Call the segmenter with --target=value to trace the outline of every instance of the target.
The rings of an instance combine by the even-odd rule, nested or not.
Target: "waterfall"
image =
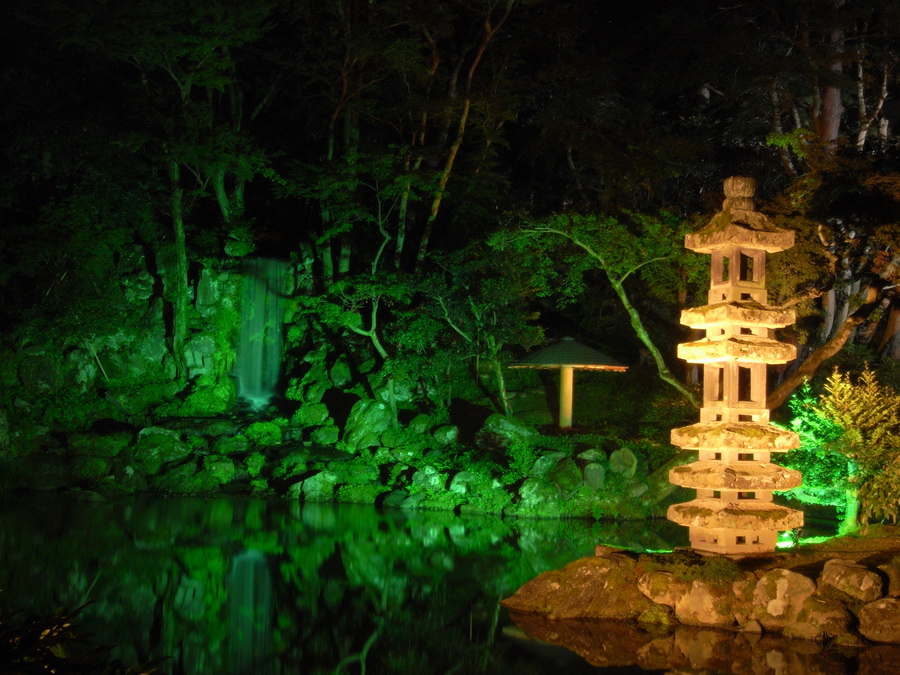
[[[228,671],[233,675],[264,675],[270,671],[272,622],[274,608],[272,581],[266,557],[260,551],[246,550],[234,556],[226,583],[228,622]]]
[[[282,298],[284,294],[286,263],[280,260],[261,258],[249,258],[242,262],[241,330],[237,352],[236,374],[239,385],[238,395],[256,410],[263,409],[275,394],[281,367],[283,335],[283,319]]]

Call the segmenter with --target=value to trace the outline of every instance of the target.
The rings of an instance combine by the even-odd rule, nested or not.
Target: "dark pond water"
[[[591,553],[600,540],[638,548],[664,547],[667,543],[642,525],[626,526],[574,521],[525,521],[486,517],[470,518],[435,512],[379,511],[372,507],[224,499],[160,498],[88,503],[54,495],[32,495],[5,501],[0,509],[0,606],[4,613],[47,614],[60,607],[75,608],[87,604],[77,627],[99,645],[114,646],[113,657],[132,664],[163,656],[171,657],[162,670],[173,674],[386,673],[546,673],[594,671],[580,657],[560,647],[549,648],[521,639],[497,603],[535,575]]]
[[[527,521],[490,517],[468,518],[447,513],[383,511],[370,507],[222,499],[159,498],[87,503],[53,495],[31,495],[0,503],[0,616],[47,614],[59,607],[85,607],[76,625],[94,644],[113,647],[112,657],[131,664],[166,656],[162,671],[174,675],[228,674],[347,673],[514,673],[518,675],[666,672],[669,664],[649,661],[657,671],[630,666],[638,660],[628,649],[661,649],[602,624],[574,624],[561,633],[555,626],[522,625],[545,640],[566,642],[572,650],[530,639],[497,604],[536,574],[590,554],[599,542],[645,550],[685,544],[683,531],[664,522],[628,525],[572,521]],[[853,659],[830,659],[823,671],[820,650],[739,643],[728,633],[724,639],[742,654],[760,650],[759,658],[740,657],[742,673],[857,672]],[[668,636],[691,659],[675,665],[679,672],[732,672],[719,632]],[[705,664],[700,655],[711,651],[720,661]]]

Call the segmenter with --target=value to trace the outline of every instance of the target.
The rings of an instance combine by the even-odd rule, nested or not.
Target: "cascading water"
[[[241,326],[235,373],[239,384],[239,396],[256,411],[265,408],[276,393],[276,388],[280,374],[283,342],[283,312],[282,303],[287,265],[284,261],[264,258],[249,258],[242,262]]]

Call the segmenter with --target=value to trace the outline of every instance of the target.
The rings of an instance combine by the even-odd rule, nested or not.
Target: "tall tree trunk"
[[[841,87],[832,81],[823,88],[821,115],[817,127],[820,142],[830,150],[834,150],[836,142],[840,134],[841,117],[844,110],[841,98]],[[831,36],[829,69],[832,74],[833,80],[837,80],[843,75],[843,67],[844,35],[842,31],[837,30],[832,32]],[[834,3],[838,6],[844,5],[843,0]]]
[[[232,221],[232,210],[231,201],[226,188],[226,171],[224,166],[220,165],[212,169],[211,176],[213,189],[222,217],[223,221],[227,226]]]
[[[819,340],[825,342],[831,337],[832,331],[835,324],[835,319],[837,308],[836,293],[833,287],[822,295],[822,303],[823,319],[822,324],[819,330]]]
[[[490,6],[484,20],[484,34],[466,74],[464,99],[454,140],[449,149],[439,180],[438,186],[433,195],[431,207],[426,221],[416,257],[416,271],[420,270],[426,256],[433,226],[438,214],[454,164],[468,127],[468,120],[472,104],[472,86],[475,74],[485,53],[496,34],[507,20],[512,10],[515,0],[505,0],[501,5],[500,15],[497,19],[496,23],[492,23],[495,6]],[[451,88],[450,98],[455,98],[455,84]]]
[[[885,329],[880,343],[877,352],[882,359],[887,358],[892,358],[896,359],[900,352],[900,308],[893,307],[890,311]]]
[[[465,135],[469,112],[471,108],[471,101],[468,97],[464,102],[457,131],[457,135],[450,148],[442,171],[439,180],[438,186],[433,196],[431,206],[420,241],[415,266],[416,271],[420,270],[426,256],[433,226],[438,214],[454,164]]]

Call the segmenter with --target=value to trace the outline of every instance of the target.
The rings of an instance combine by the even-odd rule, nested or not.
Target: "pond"
[[[0,513],[0,604],[4,617],[14,613],[46,615],[61,607],[72,609],[86,605],[76,625],[97,644],[114,647],[111,656],[131,665],[166,655],[162,670],[169,673],[359,673],[364,661],[368,673],[489,672],[558,673],[560,659],[573,661],[571,668],[587,667],[582,659],[560,648],[548,649],[509,635],[511,623],[496,603],[535,575],[591,553],[598,540],[636,548],[664,547],[669,544],[642,524],[626,526],[585,521],[529,520],[457,516],[450,513],[375,509],[375,507],[219,498],[131,498],[119,501],[82,501],[48,494],[18,497],[3,504]]]
[[[76,626],[94,644],[112,648],[111,657],[131,665],[167,656],[159,670],[170,675],[325,673],[515,673],[521,675],[568,673],[642,673],[617,645],[623,641],[598,625],[575,626],[572,651],[531,639],[497,604],[538,573],[589,555],[600,542],[644,551],[685,544],[686,533],[668,523],[601,523],[584,520],[532,520],[458,516],[451,513],[377,509],[373,507],[221,498],[131,498],[118,501],[83,501],[47,494],[25,496],[3,502],[0,518],[0,617],[50,614],[57,608],[83,608]],[[791,668],[817,649],[789,650]],[[775,646],[762,655],[764,663],[776,651],[784,661],[783,648]],[[701,634],[700,645],[714,644],[716,640]],[[587,663],[613,663],[615,667],[597,668]],[[525,625],[537,636],[546,628]],[[687,645],[691,638],[686,634],[674,638]],[[768,667],[754,672],[789,672]]]

